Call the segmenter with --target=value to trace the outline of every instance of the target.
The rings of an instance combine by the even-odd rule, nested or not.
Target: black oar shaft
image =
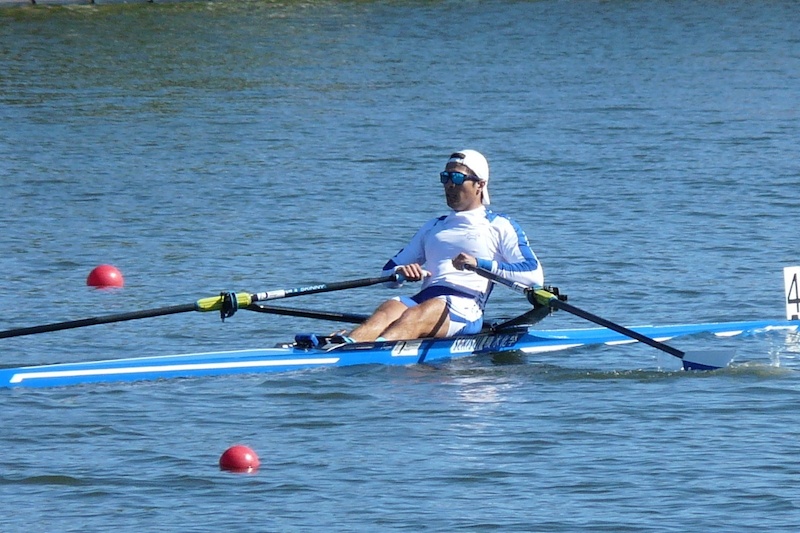
[[[222,309],[226,299],[224,295],[200,299],[193,303],[98,317],[94,317],[76,320],[8,330],[0,331],[0,339],[76,328],[95,325],[195,311],[201,312],[218,311]],[[363,287],[399,280],[396,273],[381,277],[367,278],[287,289],[276,290],[254,294],[241,293],[229,295],[236,300],[237,306],[244,308],[258,301],[337,291],[346,289]]]
[[[685,357],[685,352],[646,336],[626,327],[620,325],[564,302],[554,297],[549,301],[549,305],[554,308],[563,310],[594,323],[612,330],[655,348],[663,351],[681,359]]]
[[[466,269],[474,272],[490,280],[506,286],[525,295],[531,303],[537,302],[540,304],[549,306],[555,309],[561,309],[589,321],[612,330],[679,358],[683,359],[686,354],[682,351],[632,330],[586,311],[560,300],[557,296],[543,289],[534,289],[500,276],[482,268],[469,265],[465,265]]]
[[[40,333],[57,331],[94,325],[111,323],[187,312],[195,310],[195,304],[185,304],[169,307],[132,312],[98,317],[94,317],[76,320],[10,330],[0,331],[0,339],[5,338],[29,335]]]

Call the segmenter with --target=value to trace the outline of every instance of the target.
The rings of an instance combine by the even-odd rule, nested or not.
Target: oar
[[[0,339],[83,327],[87,326],[117,322],[196,311],[200,312],[221,311],[223,319],[231,315],[239,308],[246,308],[255,302],[363,287],[399,280],[396,273],[386,276],[374,278],[367,278],[287,289],[281,289],[252,294],[246,293],[223,293],[218,296],[205,298],[192,303],[118,314],[109,315],[15,329],[0,331]]]
[[[674,356],[682,360],[684,368],[688,370],[712,370],[727,367],[735,354],[725,350],[715,350],[700,352],[684,352],[647,336],[581,309],[561,300],[555,295],[543,289],[536,289],[507,279],[482,268],[469,265],[465,265],[466,269],[470,270],[492,281],[506,286],[525,295],[531,304],[537,303],[556,309],[560,309],[594,323],[612,330]]]

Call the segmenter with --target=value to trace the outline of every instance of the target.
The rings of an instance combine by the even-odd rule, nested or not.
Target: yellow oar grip
[[[219,311],[222,307],[224,299],[223,295],[205,298],[198,300],[195,304],[195,310],[200,312]],[[252,303],[252,296],[248,293],[236,293],[237,302],[239,307],[246,307]]]

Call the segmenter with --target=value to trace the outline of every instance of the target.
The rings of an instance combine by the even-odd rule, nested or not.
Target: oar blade
[[[726,368],[730,363],[736,353],[730,350],[720,349],[718,350],[690,351],[685,353],[682,359],[684,370],[700,370],[705,371]]]

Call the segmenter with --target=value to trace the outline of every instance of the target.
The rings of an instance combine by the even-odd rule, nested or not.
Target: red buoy
[[[249,447],[242,445],[234,445],[227,449],[221,456],[219,461],[220,469],[240,473],[249,473],[257,470],[260,465],[259,459],[255,452]]]
[[[100,288],[123,287],[124,285],[124,280],[120,271],[115,266],[105,264],[95,267],[90,273],[87,278],[86,283],[88,286]]]

